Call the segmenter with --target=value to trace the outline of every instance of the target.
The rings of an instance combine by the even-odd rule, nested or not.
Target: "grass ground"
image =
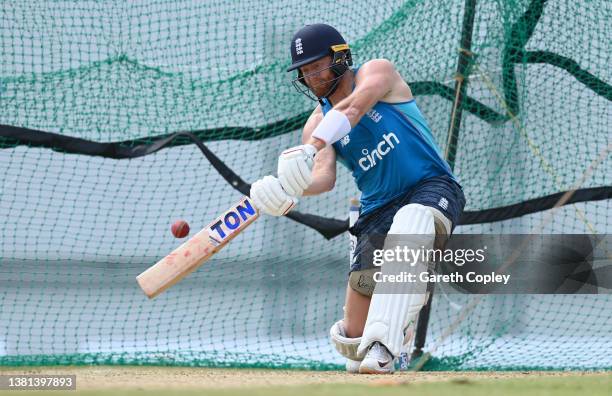
[[[71,395],[80,394],[103,396],[113,396],[142,394],[151,395],[195,395],[228,396],[232,395],[265,396],[287,395],[296,396],[342,396],[447,395],[460,396],[467,395],[482,396],[503,395],[552,395],[556,396],[577,395],[612,395],[612,373],[552,372],[437,372],[401,373],[390,376],[353,375],[340,372],[315,372],[305,371],[160,367],[93,366],[89,367],[0,367],[0,374],[74,374],[77,378],[77,391],[50,391],[52,395],[67,394]],[[0,391],[0,395],[40,395],[48,392],[36,391]]]

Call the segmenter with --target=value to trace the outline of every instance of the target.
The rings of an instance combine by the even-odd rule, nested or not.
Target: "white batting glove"
[[[280,216],[289,212],[297,203],[297,198],[292,197],[285,192],[277,178],[269,175],[259,180],[252,184],[250,192],[250,197],[256,207],[269,215]]]
[[[312,169],[314,162],[314,156],[318,150],[312,145],[307,144],[294,147],[286,150],[281,153],[278,162],[278,178],[284,190],[290,195],[296,197],[302,196],[303,192],[312,182]]]

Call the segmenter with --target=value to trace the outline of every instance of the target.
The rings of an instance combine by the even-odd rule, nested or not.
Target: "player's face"
[[[300,69],[309,88],[317,97],[321,97],[327,93],[334,82],[336,75],[330,70],[331,60],[331,56],[327,56],[316,61],[303,66]]]

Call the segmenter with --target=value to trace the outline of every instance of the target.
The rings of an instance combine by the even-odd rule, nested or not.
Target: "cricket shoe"
[[[346,372],[356,374],[354,373],[359,373],[359,369],[361,362],[361,361],[352,360],[347,358],[345,367],[346,367]]]
[[[390,374],[394,372],[394,357],[385,346],[378,342],[374,342],[371,346],[359,367],[359,373],[364,374]]]

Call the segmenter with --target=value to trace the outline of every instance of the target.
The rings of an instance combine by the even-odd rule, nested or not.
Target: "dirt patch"
[[[175,389],[228,388],[335,383],[366,384],[384,386],[416,382],[453,381],[460,383],[480,379],[524,378],[529,376],[546,377],[574,376],[587,375],[587,373],[575,372],[411,372],[404,372],[383,376],[350,374],[338,371],[324,372],[289,370],[189,368],[175,367],[95,366],[73,367],[74,366],[54,367],[0,367],[0,374],[73,374],[77,376],[77,389],[82,390],[107,389]]]

